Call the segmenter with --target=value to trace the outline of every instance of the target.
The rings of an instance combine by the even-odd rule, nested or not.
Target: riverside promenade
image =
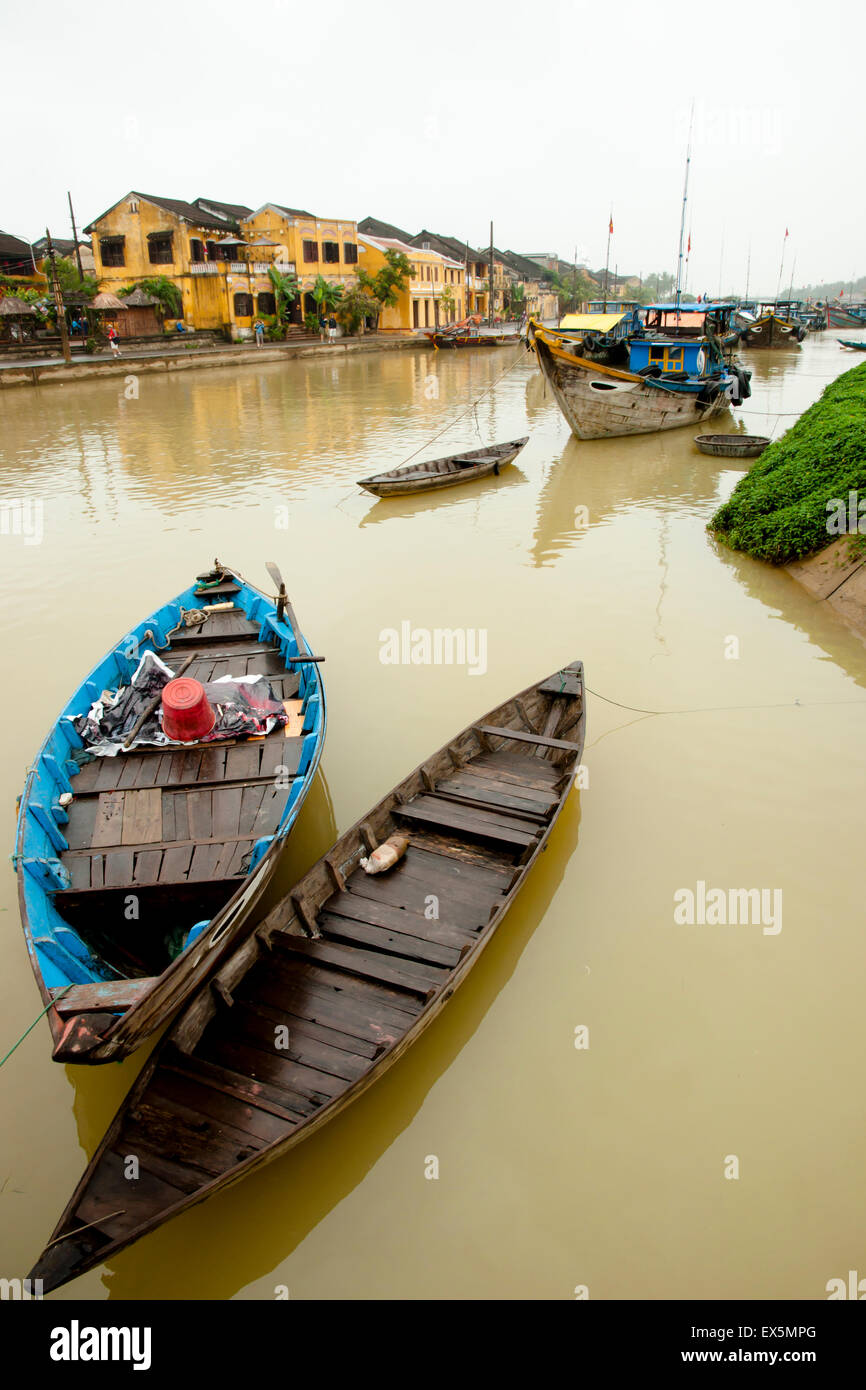
[[[107,354],[75,355],[69,364],[60,357],[20,359],[0,363],[0,389],[53,384],[64,384],[101,377],[144,374],[290,360],[305,357],[388,351],[411,351],[431,348],[428,340],[422,336],[396,338],[389,335],[369,334],[356,338],[339,338],[331,343],[309,338],[287,343],[266,343],[261,348],[249,343],[194,347],[155,344],[139,348],[127,347],[116,357]]]

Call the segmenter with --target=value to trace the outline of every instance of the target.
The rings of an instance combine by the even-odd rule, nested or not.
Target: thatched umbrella
[[[0,315],[9,318],[16,318],[28,315],[35,315],[36,311],[33,306],[16,296],[7,294],[0,301]]]
[[[90,307],[97,310],[122,310],[126,308],[125,302],[110,292],[102,292],[95,297]]]
[[[160,304],[160,301],[156,298],[147,294],[139,286],[121,301],[123,307],[128,309],[135,308],[152,308]],[[110,298],[114,296],[106,296]]]
[[[25,335],[24,331],[25,327],[24,320],[31,317],[37,317],[37,311],[30,304],[16,296],[7,293],[0,301],[0,324],[2,324],[2,332],[1,336],[5,338],[7,334],[12,341],[23,341]]]

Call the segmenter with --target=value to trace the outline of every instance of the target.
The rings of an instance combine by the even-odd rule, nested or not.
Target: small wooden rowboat
[[[46,1293],[100,1263],[177,1214],[291,1149],[344,1109],[386,1071],[432,1022],[481,956],[548,839],[575,779],[585,735],[583,669],[575,662],[501,705],[432,755],[342,836],[200,991],[146,1064],[80,1181],[33,1273]],[[359,862],[395,831],[409,838],[406,853],[389,871],[371,877]],[[138,1160],[136,1181],[126,1180],[131,1155]]]
[[[489,335],[434,331],[429,331],[425,335],[436,348],[453,348],[457,349],[473,347],[488,347],[495,346],[502,340],[497,336]]]
[[[837,339],[837,340],[843,348],[858,351],[866,351],[866,340],[849,340]]]
[[[729,434],[707,434],[695,436],[695,443],[702,453],[715,456],[737,458],[758,456],[769,446],[770,438],[761,436]]]
[[[281,592],[274,601],[217,561],[214,570],[134,627],[81,684],[60,713],[30,769],[20,801],[16,853],[20,908],[28,949],[53,1036],[55,1061],[93,1063],[122,1059],[171,1017],[241,938],[309,788],[321,754],[327,722],[319,658],[311,655],[275,566],[267,565]],[[138,744],[109,756],[90,756],[72,718],[85,714],[104,691],[127,687],[145,653],[154,651],[170,670],[207,684],[226,678],[265,676],[284,723],[261,724],[271,732],[202,742]],[[218,701],[219,686],[206,685],[209,698]]]
[[[452,486],[493,474],[498,474],[501,469],[511,463],[528,441],[528,436],[512,441],[396,469],[358,481],[359,487],[380,497],[422,492]]]

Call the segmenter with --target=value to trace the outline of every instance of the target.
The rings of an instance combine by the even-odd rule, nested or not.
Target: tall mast
[[[778,300],[781,287],[783,270],[784,265],[785,245],[789,234],[787,226],[783,240],[782,255],[778,280],[776,299]]]
[[[685,171],[683,201],[679,241],[677,274],[676,285],[676,302],[677,322],[679,322],[682,285],[683,259],[683,244],[688,193],[694,108],[694,99],[691,106]]]
[[[747,258],[746,285],[744,298],[748,301],[749,295],[750,268],[751,248],[751,244],[749,243]]]
[[[605,268],[604,294],[603,313],[607,312],[608,281],[609,271],[609,264],[610,242],[613,229],[612,212],[612,208],[609,220],[609,229],[607,243],[606,263]]]

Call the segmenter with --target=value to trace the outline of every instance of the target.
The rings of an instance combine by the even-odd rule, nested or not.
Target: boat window
[[[617,389],[616,384],[598,381],[593,381],[589,385],[594,389],[600,391],[608,391]]]

